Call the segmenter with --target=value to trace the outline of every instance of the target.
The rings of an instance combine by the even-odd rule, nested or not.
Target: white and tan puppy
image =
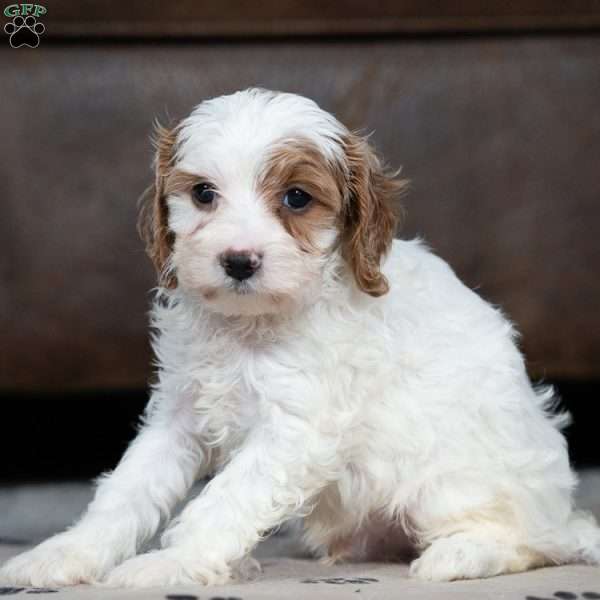
[[[376,519],[403,528],[422,552],[409,572],[428,581],[476,578],[572,561],[596,563],[600,560],[600,533],[591,517],[573,510],[572,493],[576,482],[560,428],[568,418],[552,413],[553,390],[532,388],[510,322],[458,280],[450,268],[418,241],[393,241],[396,221],[391,204],[403,185],[385,170],[369,144],[306,98],[256,88],[204,102],[172,130],[158,129],[155,195],[144,213],[144,230],[162,282],[151,314],[159,375],[139,434],[114,472],[102,478],[93,501],[77,525],[5,564],[0,581],[26,585],[62,585],[100,581],[121,586],[227,582],[262,537],[289,519],[302,516],[308,546],[333,560],[347,555]],[[195,480],[210,473],[215,478],[171,523],[171,509],[184,498]],[[161,549],[135,556],[155,533],[166,522]]]

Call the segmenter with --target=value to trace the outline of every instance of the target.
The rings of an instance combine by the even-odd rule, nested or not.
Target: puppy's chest
[[[287,412],[297,415],[300,410],[307,414],[307,420],[313,420],[310,415],[322,414],[331,409],[335,415],[337,408],[348,414],[352,413],[351,405],[362,400],[373,385],[372,368],[384,360],[379,340],[372,340],[373,335],[356,335],[355,331],[348,331],[347,323],[328,322],[326,327],[305,326],[301,323],[294,329],[272,338],[263,335],[260,339],[237,338],[225,334],[211,337],[208,341],[194,345],[186,371],[192,378],[194,408],[204,438],[223,449],[229,446],[235,447],[257,423],[274,421]]]
[[[217,445],[222,446],[228,442],[235,444],[264,416],[269,395],[269,383],[277,377],[278,367],[277,361],[269,360],[269,356],[263,347],[230,342],[213,348],[208,346],[191,361],[194,384],[194,410],[201,421],[203,433]]]

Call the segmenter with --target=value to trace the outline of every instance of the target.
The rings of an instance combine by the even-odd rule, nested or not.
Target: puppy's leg
[[[436,523],[438,537],[434,538],[431,544],[411,566],[411,574],[419,578],[437,581],[459,579],[482,578],[504,573],[518,572],[550,564],[583,563],[600,564],[600,530],[591,514],[571,510],[567,495],[561,500],[550,488],[542,489],[543,498],[550,501],[544,504],[543,499],[532,494],[526,500],[526,505],[519,506],[513,497],[510,511],[506,505],[495,511],[488,506],[478,512],[465,513],[462,519],[449,519],[444,523]],[[429,531],[429,536],[437,534],[435,529]],[[515,482],[515,488],[520,484]]]
[[[114,586],[151,586],[190,583],[216,584],[226,582],[230,577],[233,569],[247,554],[264,534],[287,519],[302,513],[307,504],[337,471],[336,464],[337,456],[335,444],[322,440],[300,418],[278,414],[276,422],[250,434],[244,444],[220,474],[215,477],[199,497],[190,503],[163,536],[163,549],[136,557],[122,564],[109,574],[107,584]]]
[[[182,408],[171,416],[162,414],[149,417],[148,422],[129,448],[116,469],[100,481],[94,499],[79,522],[70,529],[47,540],[35,548],[8,561],[0,571],[0,582],[16,585],[51,586],[69,585],[96,581],[118,563],[134,555],[138,546],[151,537],[157,530],[162,516],[166,516],[175,503],[184,497],[193,482],[202,458],[202,453],[197,441],[188,429],[190,417]]]
[[[518,572],[547,564],[549,560],[530,541],[524,527],[523,512],[517,499],[509,496],[501,497],[491,488],[476,480],[462,481],[459,472],[445,477],[437,478],[436,484],[420,491],[417,504],[408,515],[408,519],[421,546],[425,546],[425,551],[411,564],[410,575],[422,579],[436,581],[445,581],[461,579],[484,578],[504,573]]]
[[[510,535],[503,535],[496,530],[487,531],[485,525],[480,528],[454,534],[434,540],[418,559],[412,562],[410,569],[410,575],[421,579],[435,581],[447,581],[463,579],[485,578],[504,573],[519,572],[548,563],[541,554],[510,541]]]

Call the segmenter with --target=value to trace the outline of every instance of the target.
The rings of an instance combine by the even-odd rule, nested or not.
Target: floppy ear
[[[175,275],[169,272],[168,260],[171,254],[174,240],[174,236],[168,229],[168,209],[164,192],[166,179],[170,173],[173,166],[177,133],[177,129],[167,129],[156,122],[153,139],[153,143],[156,152],[154,161],[155,179],[154,185],[150,187],[141,199],[141,207],[138,222],[138,230],[142,239],[145,243],[147,253],[151,259],[157,271],[160,285],[170,288],[176,287],[177,283]]]
[[[375,297],[385,294],[389,288],[388,282],[380,270],[380,265],[384,255],[390,250],[398,222],[398,215],[394,205],[401,192],[406,188],[407,182],[397,178],[398,173],[391,173],[386,170],[365,138],[351,133],[344,142],[347,164],[347,188],[342,238],[342,254],[351,267],[357,284],[362,291]]]

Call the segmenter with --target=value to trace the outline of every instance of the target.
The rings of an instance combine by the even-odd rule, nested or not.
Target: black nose
[[[221,264],[228,276],[240,281],[250,278],[258,269],[261,263],[260,257],[253,253],[239,252],[226,252],[221,257]]]

